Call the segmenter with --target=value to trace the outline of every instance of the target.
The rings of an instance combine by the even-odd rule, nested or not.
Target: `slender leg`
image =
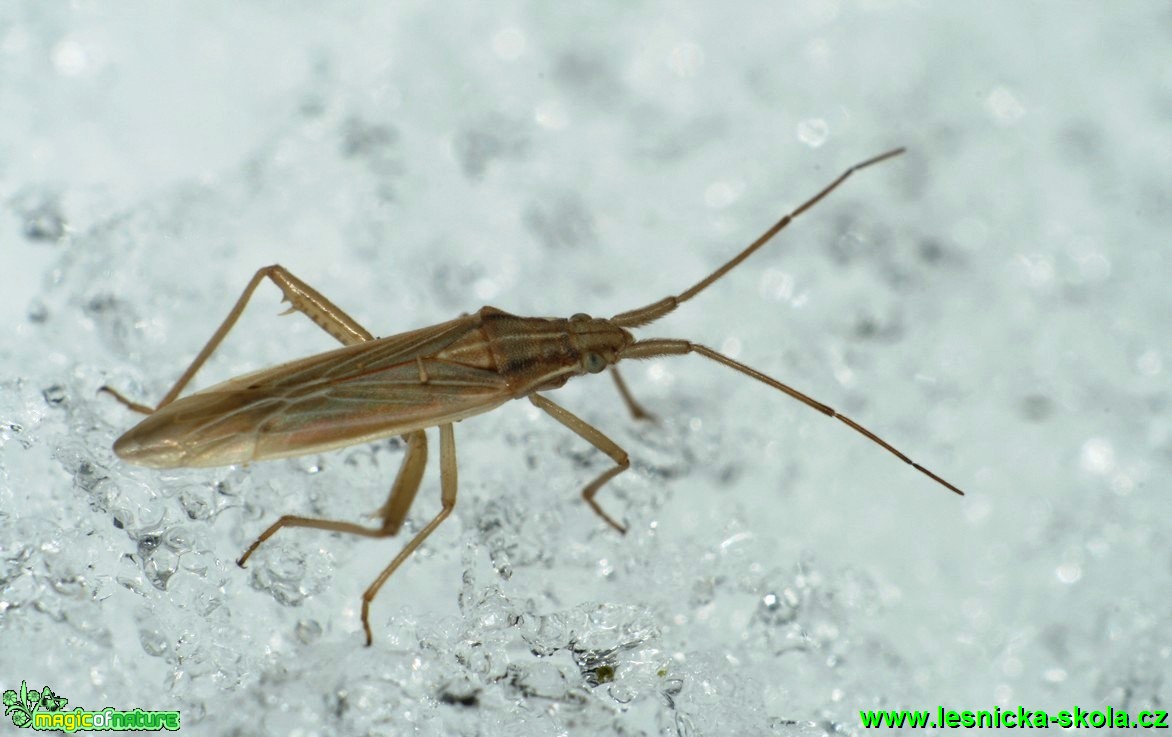
[[[371,603],[387,580],[397,569],[427,538],[448,517],[455,505],[457,489],[457,468],[453,429],[451,423],[440,425],[441,498],[441,510],[399,553],[369,586],[362,595],[362,621],[366,637],[366,646],[372,645],[372,633],[369,622],[369,609]]]
[[[612,365],[611,370],[611,374],[622,398],[633,418],[637,420],[647,420],[653,422],[657,422],[658,418],[644,408],[634,399],[621,375],[616,367]]]
[[[271,265],[258,270],[254,275],[223,322],[193,361],[154,409],[127,399],[119,392],[104,385],[100,390],[109,394],[133,411],[149,414],[173,401],[180,393],[219,345],[236,322],[257,287],[264,278],[268,278],[282,290],[284,300],[292,305],[287,312],[300,311],[344,345],[351,345],[370,340],[374,337],[363,327],[325,297],[280,265]]]
[[[613,441],[596,428],[549,399],[535,393],[529,395],[530,401],[566,427],[606,454],[615,462],[616,466],[602,473],[582,490],[582,496],[594,512],[620,533],[626,534],[626,528],[618,523],[599,506],[594,497],[600,488],[616,476],[629,468],[629,458],[627,453]]]
[[[98,389],[98,393],[107,393],[120,403],[129,409],[140,414],[149,415],[154,413],[155,408],[136,402],[127,398],[120,392],[107,385],[104,385]]]
[[[397,533],[418,490],[427,459],[427,442],[425,433],[420,429],[404,436],[407,443],[407,451],[386,502],[375,514],[383,520],[379,527],[371,528],[358,524],[344,521],[288,515],[284,515],[266,529],[249,547],[237,562],[242,568],[259,546],[284,527],[300,527],[318,529],[375,538],[389,537]]]
[[[407,444],[406,454],[386,502],[374,515],[382,520],[382,528],[389,535],[396,534],[404,521],[418,491],[425,468],[428,454],[426,436],[424,430],[417,430],[402,436]]]

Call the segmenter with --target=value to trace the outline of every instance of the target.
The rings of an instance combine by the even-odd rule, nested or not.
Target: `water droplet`
[[[162,544],[171,550],[178,553],[182,553],[192,549],[193,545],[193,540],[190,532],[187,528],[180,526],[169,528],[162,536]]]
[[[1083,469],[1089,472],[1103,474],[1110,472],[1115,467],[1115,458],[1113,446],[1106,438],[1092,438],[1084,442],[1081,451],[1081,464]]]
[[[1082,569],[1080,565],[1073,563],[1064,563],[1056,568],[1055,573],[1060,581],[1067,584],[1072,584],[1081,579],[1082,573]]]
[[[1053,261],[1049,256],[1042,254],[1017,254],[1014,261],[1023,269],[1026,279],[1030,286],[1037,287],[1046,287],[1054,281],[1055,271]]]
[[[322,636],[323,629],[320,623],[312,619],[302,619],[297,622],[295,629],[295,635],[298,640],[305,644],[310,644],[318,640]]]
[[[986,100],[986,107],[996,123],[1003,127],[1008,127],[1018,122],[1026,113],[1025,107],[1009,89],[999,86],[990,93]]]
[[[65,402],[67,395],[63,386],[55,384],[43,390],[42,395],[46,403],[52,406],[58,406]]]
[[[800,122],[797,127],[797,137],[799,141],[813,148],[817,148],[823,145],[827,141],[829,133],[829,127],[825,120],[818,118],[810,118]]]
[[[708,185],[705,190],[704,195],[704,199],[706,206],[715,209],[719,209],[727,207],[737,200],[743,187],[734,184],[724,180],[718,180]]]
[[[203,520],[208,519],[211,515],[211,505],[207,498],[199,492],[191,490],[187,490],[179,493],[179,503],[190,520]]]
[[[168,648],[168,643],[166,638],[160,630],[151,628],[153,629],[144,629],[140,631],[140,642],[145,652],[149,655],[158,657],[164,654]]]
[[[488,277],[484,277],[477,280],[473,285],[473,290],[478,300],[490,300],[494,299],[500,290],[499,286],[496,281]]]
[[[66,37],[59,42],[54,48],[52,54],[53,63],[59,73],[65,76],[77,76],[83,73],[90,65],[91,59],[85,48],[77,39]]]
[[[153,586],[160,590],[166,590],[170,580],[177,570],[178,558],[175,554],[168,550],[162,549],[156,549],[145,561],[143,565],[144,574]]]
[[[139,537],[137,549],[140,556],[145,558],[150,556],[159,547],[159,536],[152,534],[144,534]]]
[[[764,595],[759,603],[756,613],[757,618],[765,624],[771,626],[775,626],[790,623],[796,618],[800,602],[798,595],[792,589],[786,588],[779,594],[771,592]]]

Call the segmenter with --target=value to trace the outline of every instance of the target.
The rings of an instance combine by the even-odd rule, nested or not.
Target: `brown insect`
[[[129,408],[149,416],[114,442],[114,453],[128,462],[156,468],[222,466],[315,453],[396,435],[406,440],[406,454],[385,504],[375,513],[382,523],[374,529],[350,522],[286,515],[277,519],[249,547],[237,562],[242,568],[258,546],[284,527],[305,527],[378,538],[397,534],[420,485],[427,454],[426,427],[440,427],[442,509],[390,562],[362,595],[362,620],[368,646],[372,642],[369,605],[388,578],[453,510],[458,477],[452,424],[522,396],[611,458],[615,465],[586,485],[581,495],[594,512],[620,533],[626,530],[601,508],[594,497],[607,482],[630,467],[627,453],[599,430],[539,393],[561,387],[572,377],[610,369],[620,395],[636,419],[650,417],[633,398],[614,365],[621,359],[640,359],[696,353],[756,379],[847,425],[954,493],[964,493],[848,417],[794,389],[707,347],[679,339],[636,339],[630,331],[660,319],[725,275],[857,171],[902,154],[900,147],[853,166],[801,206],[778,221],[739,254],[686,291],[607,319],[577,313],[568,319],[519,317],[488,306],[445,323],[378,339],[314,289],[277,264],[257,271],[220,327],[155,408],[130,401],[110,387],[102,388]],[[179,398],[180,393],[234,325],[258,285],[267,277],[283,291],[284,299],[344,345],[338,349],[258,371]]]

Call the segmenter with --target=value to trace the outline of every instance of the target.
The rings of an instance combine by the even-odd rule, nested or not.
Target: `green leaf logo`
[[[28,690],[26,681],[22,681],[20,693],[10,689],[4,691],[2,695],[2,701],[5,708],[4,715],[10,716],[14,725],[19,728],[31,726],[35,714],[39,711],[60,711],[68,703],[68,699],[55,695],[47,685],[40,690]]]

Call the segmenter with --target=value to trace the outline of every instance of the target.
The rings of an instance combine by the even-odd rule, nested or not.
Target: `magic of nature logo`
[[[15,727],[68,732],[87,731],[177,731],[180,727],[180,711],[149,711],[138,708],[123,711],[110,706],[95,712],[76,707],[72,710],[65,710],[69,700],[54,693],[50,687],[46,686],[39,690],[28,688],[26,682],[22,681],[19,692],[11,689],[3,691],[4,716],[10,716]]]

